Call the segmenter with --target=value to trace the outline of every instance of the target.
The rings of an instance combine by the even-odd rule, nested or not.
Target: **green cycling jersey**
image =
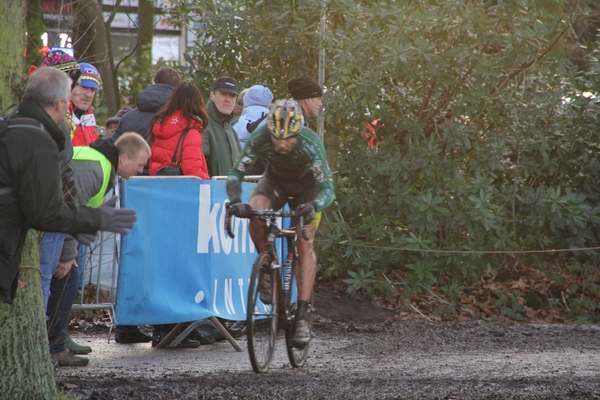
[[[316,134],[308,128],[302,128],[297,137],[297,144],[290,153],[284,155],[278,152],[271,140],[271,135],[265,124],[257,128],[249,138],[237,163],[229,174],[227,181],[227,193],[232,204],[241,201],[241,183],[248,170],[258,158],[262,157],[267,161],[270,172],[275,178],[288,182],[301,181],[309,172],[313,175],[319,190],[317,197],[313,201],[318,212],[331,204],[335,198],[331,173],[327,161],[323,144]]]

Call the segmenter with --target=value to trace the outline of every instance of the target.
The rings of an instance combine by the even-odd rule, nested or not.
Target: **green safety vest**
[[[88,161],[94,161],[99,162],[103,173],[103,181],[100,190],[94,195],[90,199],[86,205],[94,208],[98,207],[103,203],[109,183],[112,170],[113,167],[111,163],[103,154],[96,150],[87,146],[74,146],[74,151],[73,160]]]

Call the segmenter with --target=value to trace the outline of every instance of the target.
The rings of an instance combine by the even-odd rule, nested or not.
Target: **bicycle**
[[[268,232],[266,250],[258,255],[253,265],[248,294],[246,328],[249,356],[254,373],[267,372],[273,358],[278,331],[281,327],[285,332],[287,353],[291,364],[294,368],[302,367],[306,361],[310,344],[301,350],[290,345],[294,332],[296,304],[293,298],[293,289],[296,284],[296,269],[298,261],[298,256],[295,243],[296,233],[295,229],[280,229],[276,223],[277,218],[295,217],[295,211],[278,210],[252,210],[252,217],[257,216],[267,224]],[[263,303],[260,299],[259,286],[264,274],[269,276],[271,298],[269,304]],[[279,262],[276,243],[276,239],[285,239],[287,244],[287,255],[284,263]],[[231,239],[235,237],[231,229],[231,214],[227,207],[225,222],[227,232]],[[308,240],[302,216],[298,218],[301,233],[304,239]],[[311,333],[313,324],[313,314],[311,308],[308,315],[308,320]]]

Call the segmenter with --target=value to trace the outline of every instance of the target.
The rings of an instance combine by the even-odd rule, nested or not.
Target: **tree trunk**
[[[154,27],[154,0],[139,0],[138,11],[138,42],[135,54],[135,69],[137,73],[132,79],[130,99],[130,103],[135,104],[140,93],[148,86],[152,84],[153,73],[152,68],[152,50]]]
[[[20,284],[12,305],[0,302],[0,397],[8,399],[58,399],[50,358],[41,286],[41,278],[39,268],[39,242],[37,232],[30,231],[25,245],[22,265],[34,267],[22,267],[20,273]],[[0,18],[0,105],[4,108],[18,100],[22,95],[25,77],[24,69],[25,31],[26,16],[25,1],[5,2]]]
[[[74,24],[73,29],[75,57],[78,62],[85,62],[93,64],[100,72],[102,80],[102,86],[108,109],[110,115],[115,115],[120,108],[120,97],[118,92],[118,88],[112,54],[112,48],[109,47],[106,40],[107,36],[107,28],[104,22],[102,8],[97,0],[80,0],[73,3]]]
[[[25,79],[23,54],[26,47],[25,34],[25,2],[18,1],[16,2],[5,2],[0,13],[0,112],[4,111],[9,106],[16,103],[24,91],[24,85]]]
[[[41,277],[39,267],[39,233],[30,229],[25,246],[16,297],[12,305],[0,302],[0,372],[0,391],[2,398],[11,399],[58,399],[56,387],[51,364],[41,286]]]
[[[47,29],[41,16],[41,0],[27,0],[27,15],[26,19],[27,31],[27,52],[26,65],[28,66],[32,65],[39,66],[43,59],[43,55],[38,51],[42,46],[43,44],[41,36],[45,33]]]

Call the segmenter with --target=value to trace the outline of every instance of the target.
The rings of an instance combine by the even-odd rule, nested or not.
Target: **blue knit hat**
[[[271,91],[266,87],[262,85],[254,85],[244,94],[243,101],[244,107],[254,106],[258,105],[259,106],[268,107],[271,103],[273,99],[273,95]]]

